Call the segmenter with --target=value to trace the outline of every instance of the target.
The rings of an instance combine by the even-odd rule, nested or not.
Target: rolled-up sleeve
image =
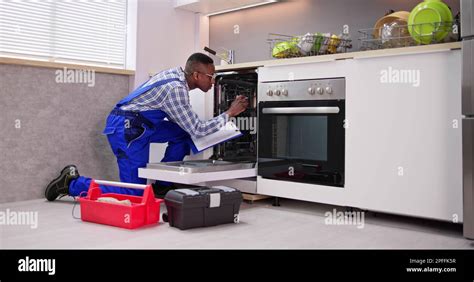
[[[175,87],[167,96],[161,108],[168,116],[170,120],[177,124],[194,138],[199,138],[213,133],[217,131],[227,123],[229,116],[225,113],[206,121],[200,120],[197,114],[193,110],[190,104],[188,91],[183,87]]]

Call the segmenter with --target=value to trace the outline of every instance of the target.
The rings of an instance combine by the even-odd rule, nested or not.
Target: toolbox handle
[[[100,180],[94,180],[94,182],[100,185],[112,186],[116,187],[120,187],[136,189],[146,189],[148,185],[140,184],[129,183],[121,182],[110,181]]]
[[[102,193],[99,185],[103,185],[110,186],[120,187],[136,189],[144,189],[142,203],[146,205],[155,202],[155,196],[151,184],[147,185],[130,183],[110,181],[98,180],[92,179],[88,192],[88,198],[91,200],[96,200],[100,197]]]

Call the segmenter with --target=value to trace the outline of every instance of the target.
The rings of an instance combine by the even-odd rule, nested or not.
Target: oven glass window
[[[319,101],[264,101],[259,104],[258,139],[258,175],[264,178],[324,185],[339,187],[344,187],[344,179],[345,131],[344,127],[345,111],[345,100],[321,100]],[[337,107],[339,111],[336,113],[323,110]],[[319,109],[312,112],[307,109]],[[305,108],[303,111],[298,108]],[[305,111],[311,113],[301,113]]]
[[[327,161],[328,155],[328,120],[327,116],[302,115],[279,115],[272,118],[274,119],[272,133],[273,140],[272,155],[280,159],[302,159],[318,161]]]

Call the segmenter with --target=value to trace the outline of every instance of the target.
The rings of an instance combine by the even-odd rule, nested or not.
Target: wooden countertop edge
[[[330,55],[325,55],[305,57],[284,59],[277,59],[262,61],[250,62],[230,65],[216,66],[216,71],[238,70],[243,69],[256,68],[264,66],[267,67],[309,63],[326,62],[348,59],[353,59],[377,57],[391,56],[413,54],[435,52],[461,49],[461,42],[453,42],[449,43],[445,43],[398,48],[353,52]]]
[[[79,70],[93,70],[98,73],[103,73],[123,75],[135,75],[135,71],[132,70],[118,69],[103,67],[83,65],[64,63],[51,62],[35,60],[24,59],[4,57],[0,57],[0,64],[22,65],[24,66],[41,67],[48,68],[63,69],[63,68]]]

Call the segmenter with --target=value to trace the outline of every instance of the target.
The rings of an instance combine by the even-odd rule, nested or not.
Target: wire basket
[[[270,46],[270,57],[279,59],[282,58],[290,58],[323,55],[328,54],[345,53],[348,49],[352,48],[352,41],[348,35],[338,35],[340,36],[333,35],[327,36],[327,34],[309,34],[298,36],[293,36],[273,33],[269,33],[267,41]]]
[[[460,39],[459,20],[448,22],[443,22],[416,24],[411,25],[395,23],[387,24],[380,28],[363,29],[359,30],[359,47],[360,51],[373,50],[414,46],[459,41]]]

